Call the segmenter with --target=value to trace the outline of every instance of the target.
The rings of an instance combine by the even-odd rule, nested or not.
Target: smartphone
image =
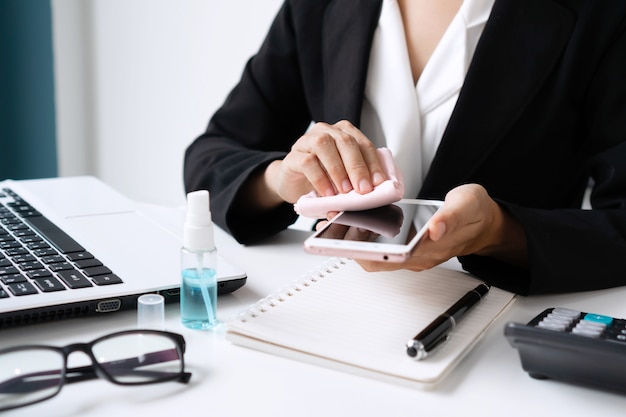
[[[443,201],[435,200],[411,199],[403,199],[396,203],[378,208],[362,211],[349,211],[341,212],[330,220],[319,230],[304,241],[305,252],[314,254],[347,257],[355,259],[394,262],[404,262],[408,259],[428,230],[428,222],[443,204]]]

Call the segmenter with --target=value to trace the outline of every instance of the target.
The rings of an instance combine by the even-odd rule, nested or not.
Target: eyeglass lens
[[[99,370],[100,375],[114,383],[127,385],[152,383],[175,379],[183,373],[182,353],[174,340],[162,334],[138,332],[114,335],[100,339],[92,345],[91,350],[96,362],[93,366]],[[88,372],[84,368],[68,369],[65,375],[65,355],[61,349],[42,347],[11,348],[0,352],[0,410],[18,407],[47,399],[57,394],[64,383],[72,382],[72,376],[83,371]],[[79,374],[75,380],[81,380]],[[93,370],[87,367],[92,375]]]
[[[148,334],[128,334],[104,339],[93,345],[92,351],[99,366],[114,382],[124,384],[137,384],[153,382],[174,378],[182,372],[182,361],[176,343],[171,339],[158,334]]]
[[[64,358],[59,351],[43,348],[34,348],[4,353],[0,358],[0,409],[13,407],[28,404],[52,397],[61,390],[64,365]]]

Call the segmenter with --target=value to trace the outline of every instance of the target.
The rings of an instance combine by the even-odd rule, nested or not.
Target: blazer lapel
[[[332,123],[344,119],[350,120],[354,124],[358,126],[360,120],[370,49],[375,28],[377,24],[381,8],[382,0],[360,0],[356,1],[334,0],[328,5],[324,19],[322,46],[324,75],[324,94],[325,122]]]
[[[473,173],[509,130],[524,107],[529,104],[549,75],[567,41],[574,22],[574,17],[568,10],[555,3],[544,0],[496,0],[490,16],[476,50],[457,103],[420,193],[422,197],[440,198],[452,187],[468,181]]]

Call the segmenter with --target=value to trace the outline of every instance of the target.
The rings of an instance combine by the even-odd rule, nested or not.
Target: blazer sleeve
[[[268,212],[252,212],[241,209],[237,201],[245,196],[239,195],[242,186],[248,178],[274,160],[283,158],[295,140],[305,132],[311,120],[300,71],[298,56],[299,45],[294,34],[292,10],[286,2],[279,11],[258,53],[247,62],[240,80],[211,119],[205,132],[186,149],[184,164],[184,184],[187,192],[199,189],[207,189],[211,194],[212,213],[214,221],[241,243],[252,243],[282,230],[295,221],[296,215],[291,204],[285,204]]]
[[[593,290],[626,285],[626,77],[622,74],[626,63],[626,29],[623,23],[596,71],[591,84],[583,87],[588,89],[583,113],[588,131],[588,142],[580,149],[587,154],[586,160],[592,181],[590,200],[593,210],[571,209],[539,209],[520,206],[509,201],[500,202],[523,226],[527,236],[530,268],[526,269],[517,268],[490,258],[472,255],[459,258],[465,268],[497,286],[522,294],[550,293]]]

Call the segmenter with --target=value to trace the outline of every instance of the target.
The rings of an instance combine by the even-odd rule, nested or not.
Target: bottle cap
[[[185,248],[192,250],[212,250],[215,248],[213,227],[210,209],[210,201],[209,192],[205,190],[198,190],[187,194],[187,211],[183,233],[183,243]]]
[[[164,297],[158,294],[143,294],[138,299],[138,328],[160,330],[164,330]]]

